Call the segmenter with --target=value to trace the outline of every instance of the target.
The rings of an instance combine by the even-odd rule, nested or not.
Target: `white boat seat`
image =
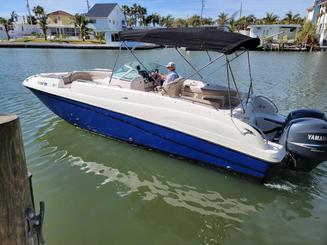
[[[177,97],[181,95],[183,86],[185,80],[186,79],[181,77],[176,79],[171,83],[170,83],[164,87],[163,86],[162,93],[164,95],[166,95],[172,97]]]
[[[192,102],[192,103],[205,105],[213,107],[217,109],[221,108],[223,106],[222,101],[219,102],[218,100],[214,101],[206,100],[195,98],[185,96],[181,96],[182,99],[188,101]]]
[[[110,72],[96,71],[77,71],[70,73],[68,76],[62,77],[64,84],[68,84],[73,82],[77,80],[94,81],[98,81],[102,80],[106,78],[111,74]]]

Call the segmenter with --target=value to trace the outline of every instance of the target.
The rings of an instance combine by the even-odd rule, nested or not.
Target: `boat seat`
[[[102,80],[107,77],[111,75],[110,74],[109,72],[95,71],[76,71],[69,74],[69,75],[62,78],[64,84],[68,84],[78,80],[91,81],[95,81],[95,80],[99,81]]]
[[[185,80],[186,79],[181,77],[176,79],[175,80],[164,87],[163,86],[162,93],[162,94],[167,96],[174,97],[179,97],[181,95],[183,86]]]
[[[213,108],[218,109],[222,107],[223,105],[223,101],[219,101],[217,100],[213,101],[209,100],[206,100],[195,98],[185,96],[181,96],[181,98],[187,101],[189,101],[196,104],[200,104],[215,107]]]

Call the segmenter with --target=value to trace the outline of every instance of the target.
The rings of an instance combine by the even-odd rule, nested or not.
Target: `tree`
[[[125,5],[122,5],[122,9],[124,13],[126,21],[127,21],[127,25],[130,26],[129,24],[130,24],[129,20],[131,17],[131,8],[130,10],[129,6]]]
[[[200,16],[198,15],[194,15],[189,18],[187,20],[188,25],[193,27],[197,27],[201,25],[201,21],[202,21]]]
[[[166,27],[172,27],[174,23],[174,18],[170,15],[166,15],[168,16],[162,16],[160,19],[160,25]]]
[[[155,25],[160,23],[160,15],[156,13],[152,13],[151,15],[147,16],[146,21],[147,24],[151,24],[150,23],[154,26],[153,27],[157,26]]]
[[[0,25],[1,23],[4,27],[7,37],[8,40],[10,40],[10,38],[9,31],[13,30],[14,24],[17,20],[18,19],[18,15],[14,12],[16,11],[12,11],[11,13],[11,17],[8,19],[1,17],[0,18]]]
[[[135,21],[135,27],[138,21],[139,23],[139,25],[146,25],[146,18],[147,10],[146,8],[141,6],[142,5],[136,4],[134,3],[131,8],[130,6],[131,17],[132,15]]]
[[[250,24],[251,25],[252,25],[256,23],[256,17],[254,15],[250,15],[248,16],[244,16],[239,19],[236,21],[235,22],[235,28],[238,30],[246,30]]]
[[[279,18],[279,16],[275,15],[273,12],[269,13],[267,11],[266,15],[267,16],[263,18],[264,24],[276,24],[278,22]]]
[[[135,23],[134,24],[136,27],[137,22],[139,19],[139,10],[141,6],[137,4],[134,3],[132,6],[131,8],[130,6],[130,12],[132,13],[130,13],[132,17],[133,18]]]
[[[44,8],[39,5],[38,5],[32,9],[36,17],[37,22],[40,26],[44,35],[44,39],[47,40],[47,36],[48,22],[47,24],[48,15],[45,11]]]
[[[201,20],[202,25],[213,25],[214,23],[213,19],[209,17],[210,18],[202,18],[202,22]]]
[[[75,28],[76,27],[78,27],[80,31],[80,39],[82,39],[84,41],[90,30],[91,29],[86,26],[90,23],[89,22],[84,15],[75,14],[74,19]]]
[[[221,12],[219,15],[217,20],[216,21],[220,27],[223,27],[228,25],[229,21],[228,14],[224,12]]]
[[[298,23],[300,17],[301,20],[300,14],[297,14],[293,15],[292,11],[288,11],[290,12],[286,13],[286,15],[284,19],[283,18],[283,22],[287,23],[288,24],[294,24]]]
[[[146,21],[147,9],[139,5],[138,12],[138,13],[140,20],[140,25],[145,26],[146,26]]]
[[[188,21],[184,19],[180,18],[176,18],[175,20],[174,18],[174,22],[172,26],[175,27],[188,27]]]
[[[315,45],[318,43],[317,38],[317,31],[316,27],[312,22],[308,21],[306,21],[301,31],[298,33],[297,38],[297,42],[302,45],[309,45],[310,47],[310,53],[313,49],[314,45]]]

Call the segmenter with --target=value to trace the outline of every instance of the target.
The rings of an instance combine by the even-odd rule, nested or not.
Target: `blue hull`
[[[99,134],[155,149],[205,163],[221,168],[230,170],[257,178],[261,180],[265,178],[269,170],[274,164],[257,159],[238,152],[186,134],[175,130],[122,114],[61,97],[34,90],[32,91],[46,106],[56,114],[70,123],[79,127]]]

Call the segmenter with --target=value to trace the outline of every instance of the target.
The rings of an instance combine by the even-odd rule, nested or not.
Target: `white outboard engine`
[[[283,162],[283,165],[297,171],[302,171],[309,172],[322,162],[327,161],[327,119],[324,113],[316,110],[301,109],[291,112],[286,119],[283,132],[278,143],[284,145],[288,153]]]

